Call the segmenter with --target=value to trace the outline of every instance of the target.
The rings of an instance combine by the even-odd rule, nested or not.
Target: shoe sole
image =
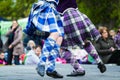
[[[106,71],[106,67],[104,66],[102,70],[101,67],[98,67],[101,73],[107,72]]]
[[[62,77],[56,77],[51,75],[47,75],[50,77],[55,78],[64,78]]]
[[[56,76],[53,75],[46,72],[47,76],[54,78],[63,78],[63,76],[60,77]]]
[[[81,76],[85,76],[85,74],[81,75],[82,74],[78,75],[80,74],[76,75],[67,75],[67,77],[74,77]]]
[[[38,74],[42,77],[45,75],[45,66],[43,65],[41,65],[36,68]]]
[[[82,76],[86,75],[85,74],[85,71],[84,73],[72,75],[72,73],[70,76],[70,74],[66,76],[71,77]]]

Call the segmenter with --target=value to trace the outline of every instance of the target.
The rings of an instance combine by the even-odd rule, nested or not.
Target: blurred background
[[[120,26],[120,0],[77,0],[78,6],[80,11],[86,14],[91,20],[95,25],[97,27],[101,25],[107,26],[110,30],[111,29],[117,30],[118,26]],[[14,19],[18,20],[18,22],[22,27],[23,30],[24,28],[25,27],[27,22],[27,18],[29,14],[32,4],[38,0],[0,0],[0,24],[1,28],[2,32],[1,30],[1,35],[4,35],[5,34],[12,23],[13,18]]]

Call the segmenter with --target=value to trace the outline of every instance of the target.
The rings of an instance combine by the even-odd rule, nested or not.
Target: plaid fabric
[[[56,45],[55,43],[54,48],[50,53],[50,56],[48,58],[48,66],[47,71],[51,72],[55,70],[55,65],[56,59],[59,55],[60,47],[57,43]]]
[[[101,62],[101,60],[98,54],[98,53],[95,48],[91,42],[88,42],[84,47],[84,48],[87,52],[87,53],[91,55],[96,62],[97,63]]]
[[[51,71],[50,72],[54,71],[55,67],[55,60],[58,56],[58,51],[60,47],[59,47],[53,39],[49,38],[48,37],[45,41],[44,45],[42,49],[42,54],[41,52],[40,60],[39,64],[41,65],[45,65],[45,64],[48,58],[48,63],[47,61],[48,65],[47,71]]]
[[[114,40],[116,44],[117,48],[120,48],[120,33],[117,33],[114,39]]]
[[[44,45],[42,49],[40,60],[44,62],[46,62],[47,58],[49,57],[50,53],[54,48],[56,42],[52,39],[51,38],[47,38],[44,43]],[[42,63],[42,62],[41,61],[41,63]]]
[[[59,1],[60,0],[45,0],[49,2],[55,2],[58,6]]]
[[[55,70],[55,65],[56,59],[58,56],[58,51],[54,49],[50,52],[50,56],[49,54],[47,65],[48,63],[47,67],[48,65],[47,70],[47,71],[51,72]]]
[[[54,2],[53,4],[52,2],[50,3],[44,0],[41,0],[37,3],[33,4],[31,11],[29,16],[28,23],[25,30],[24,31],[26,34],[34,36],[37,29],[38,30],[40,31],[51,32],[49,33],[54,32],[59,32],[59,33],[62,37],[64,34],[63,26],[61,18],[59,14],[55,8]]]
[[[82,72],[86,70],[81,66],[81,65],[78,60],[79,59],[73,58],[71,58],[71,62],[70,63],[73,67],[75,72]]]
[[[65,31],[64,39],[62,45],[62,47],[66,48],[70,46],[79,45],[85,44],[84,43],[84,41],[89,39],[91,40],[95,39],[96,40],[100,37],[100,33],[98,31],[95,27],[94,25],[86,15],[80,12],[76,9],[72,8],[70,8],[63,13],[64,21],[63,19],[64,25],[64,33]]]

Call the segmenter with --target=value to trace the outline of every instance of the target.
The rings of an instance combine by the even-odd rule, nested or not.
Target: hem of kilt
[[[68,11],[72,9],[73,10],[78,10],[78,8],[71,8],[73,7],[65,9],[62,13],[60,12],[58,12],[62,15],[63,15]]]

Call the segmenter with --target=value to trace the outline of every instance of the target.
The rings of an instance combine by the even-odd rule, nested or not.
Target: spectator
[[[25,49],[25,53],[27,53],[31,50],[34,49],[34,48],[36,45],[34,41],[33,40],[29,40],[27,44],[27,47]]]
[[[116,35],[114,39],[115,42],[117,47],[118,47],[119,50],[120,48],[120,27],[119,27]]]
[[[73,49],[70,51],[66,49],[61,49],[61,58],[62,58],[66,60],[66,63],[70,63],[71,58],[73,54],[72,53],[75,52],[75,55],[74,55],[76,58],[80,63],[81,64],[86,64],[95,63],[94,59],[92,59],[90,55],[83,49],[81,49],[77,47],[74,49]],[[73,52],[71,52],[71,51],[72,51]],[[90,58],[90,59],[89,60],[89,58]]]
[[[0,49],[2,49],[3,45],[3,43],[0,37]]]
[[[8,64],[7,63],[4,56],[4,52],[1,48],[0,50],[0,64],[4,65]]]
[[[40,46],[36,46],[36,47],[28,52],[28,54],[26,54],[25,63],[25,65],[37,65],[39,61],[39,59],[41,52],[41,47]]]
[[[27,46],[28,47],[30,47],[30,49],[33,49],[36,45],[34,41],[33,40],[29,40]]]
[[[24,51],[23,47],[22,36],[22,28],[19,26],[17,21],[15,20],[13,20],[12,25],[10,28],[10,30],[6,33],[6,37],[8,37],[8,39],[5,45],[6,45],[8,54],[8,55],[7,59],[8,57],[7,61],[8,65],[11,65],[12,63],[12,59],[14,55],[14,63],[15,65],[19,65],[20,64],[19,61],[19,57],[23,52],[24,54],[23,50]]]
[[[116,32],[114,30],[110,30],[109,33],[111,38],[112,37],[114,39],[116,35]]]
[[[3,47],[3,43],[1,37],[1,25],[0,28],[0,49],[4,48]]]
[[[107,63],[111,63],[120,64],[120,53],[119,55],[120,51],[118,50],[117,49],[117,48],[114,42],[113,38],[109,37],[108,32],[106,28],[102,28],[101,30],[100,28],[100,34],[102,35],[100,39],[96,42],[96,45],[95,45],[98,52],[100,56],[103,61],[103,62],[107,64]]]

